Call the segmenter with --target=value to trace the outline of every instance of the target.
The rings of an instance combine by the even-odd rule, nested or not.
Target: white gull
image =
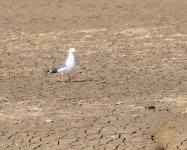
[[[76,66],[77,62],[75,57],[74,54],[77,50],[73,49],[75,48],[70,48],[68,54],[68,56],[66,60],[67,61],[63,61],[59,63],[59,64],[48,70],[50,73],[57,73],[61,74],[60,81],[63,81],[63,75],[67,74],[69,78],[69,82],[71,81],[70,74],[71,73],[73,72]]]

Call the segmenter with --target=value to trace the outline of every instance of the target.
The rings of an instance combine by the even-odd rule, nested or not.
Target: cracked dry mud
[[[126,16],[127,23],[118,18],[111,16],[113,22],[119,19],[119,22],[124,24],[110,23],[107,25],[99,20],[97,24],[92,25],[83,21],[86,17],[79,14],[73,14],[81,20],[77,28],[71,26],[67,29],[59,26],[58,22],[54,18],[54,24],[46,26],[45,20],[50,20],[50,14],[43,14],[45,18],[41,21],[37,20],[40,16],[30,16],[26,8],[34,10],[36,6],[34,6],[29,2],[22,1],[14,6],[21,6],[21,10],[15,13],[16,8],[10,10],[9,16],[4,16],[8,20],[23,11],[31,20],[30,26],[24,18],[22,22],[23,27],[20,29],[20,23],[13,19],[11,25],[7,23],[1,22],[0,37],[0,55],[1,53],[0,73],[0,149],[5,150],[15,150],[19,149],[28,150],[114,150],[187,150],[187,144],[187,44],[187,39],[186,24],[174,15],[178,19],[174,24],[169,10],[165,12],[168,22],[155,25],[155,20],[150,20],[150,25],[146,25],[142,26],[145,20],[131,24],[132,20]],[[77,69],[72,75],[73,81],[61,83],[56,80],[58,76],[47,74],[44,70],[66,57],[68,47],[74,47],[80,52],[77,53],[78,65]],[[97,3],[87,3],[82,1],[72,2],[56,1],[51,7],[58,8],[62,2],[72,8],[76,6],[81,10],[90,4],[92,6],[99,5],[98,10],[93,8],[97,13],[100,7],[103,11],[112,13],[113,4],[110,0],[107,8],[103,9],[104,3],[98,0]],[[140,4],[134,0],[125,6],[127,12],[132,11],[127,9]],[[42,4],[41,9],[50,6],[51,1],[45,1],[39,0]],[[174,9],[178,1],[173,0],[170,8],[180,13],[180,11]],[[145,1],[144,5],[152,8],[156,2],[152,3]],[[161,2],[156,6],[164,4],[169,1]],[[115,16],[120,14],[120,9],[119,12],[114,13]],[[46,28],[41,31],[37,27]],[[68,22],[66,17],[60,16]],[[6,11],[7,7],[3,9],[0,11]],[[146,16],[141,13],[139,17]],[[119,1],[118,5],[124,2]],[[7,8],[15,7],[11,5]],[[99,23],[103,23],[101,28]],[[33,1],[35,5],[38,2]],[[35,25],[33,20],[37,21]]]

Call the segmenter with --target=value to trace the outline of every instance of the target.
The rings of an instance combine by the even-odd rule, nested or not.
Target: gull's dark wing
[[[60,68],[62,68],[66,67],[65,62],[64,60],[63,62],[62,62],[50,69],[49,68],[49,72],[53,73],[57,73]]]

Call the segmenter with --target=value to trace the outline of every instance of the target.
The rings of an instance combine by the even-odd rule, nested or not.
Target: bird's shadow
[[[86,82],[93,81],[93,79],[84,79],[82,80],[75,80],[71,82]]]

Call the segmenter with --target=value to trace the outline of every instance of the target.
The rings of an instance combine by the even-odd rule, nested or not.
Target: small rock
[[[146,109],[151,110],[155,110],[155,106],[149,106],[145,107]]]

